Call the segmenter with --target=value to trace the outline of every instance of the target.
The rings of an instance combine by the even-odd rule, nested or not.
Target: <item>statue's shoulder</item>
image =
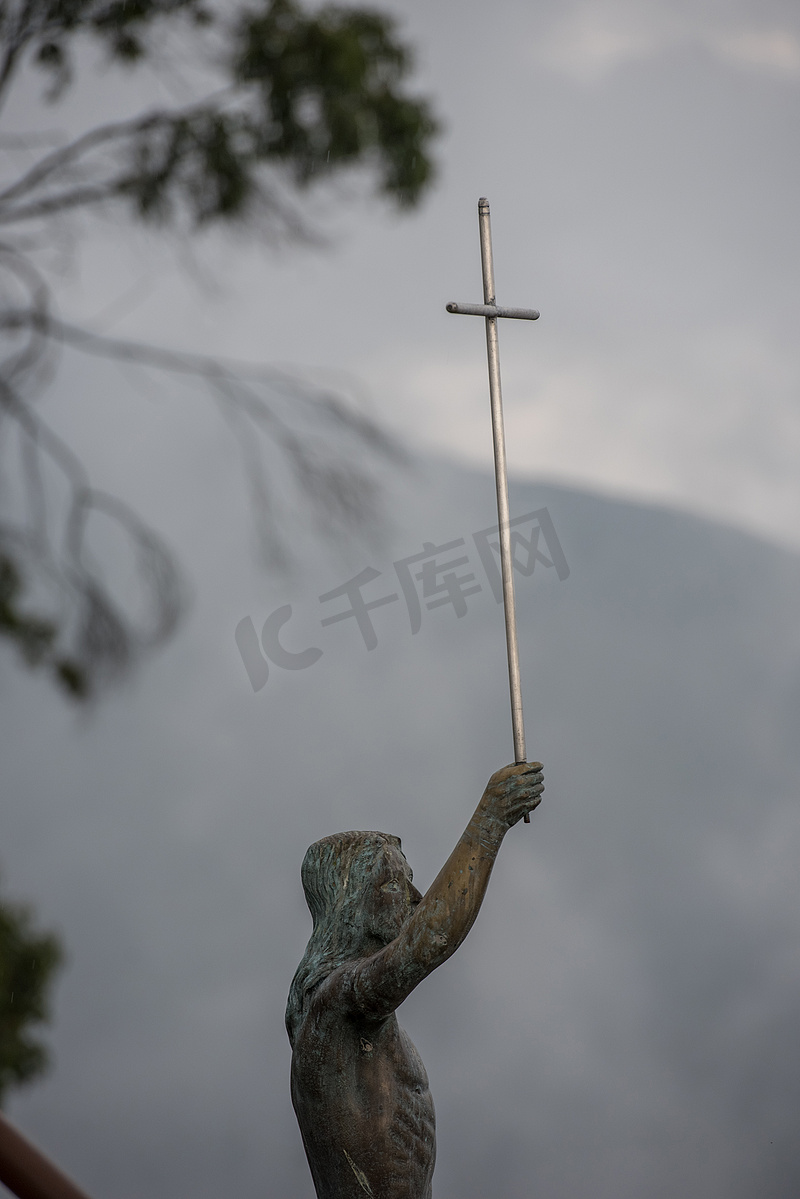
[[[352,990],[354,974],[359,964],[358,959],[340,964],[333,969],[319,982],[314,991],[309,1007],[313,1007],[318,1010],[322,1008],[335,1007],[346,1002]]]

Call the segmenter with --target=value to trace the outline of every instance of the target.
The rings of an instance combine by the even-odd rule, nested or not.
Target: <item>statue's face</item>
[[[413,873],[402,852],[394,846],[386,846],[375,868],[365,896],[365,923],[368,932],[383,944],[387,944],[396,937],[423,897],[412,883]]]

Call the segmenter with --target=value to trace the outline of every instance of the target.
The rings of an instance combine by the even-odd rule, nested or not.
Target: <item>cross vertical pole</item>
[[[540,316],[538,310],[500,307],[496,303],[492,249],[489,201],[482,197],[478,203],[479,226],[484,300],[483,305],[447,304],[450,313],[484,316],[485,321],[494,455],[502,581],[515,763],[526,762],[526,753],[516,620],[507,477],[506,455],[500,372],[497,320],[501,317],[535,320]],[[524,822],[530,823],[527,814]]]
[[[513,569],[510,536],[510,522],[504,425],[499,355],[499,342],[496,316],[486,316],[485,320],[499,533],[501,565],[514,750],[516,763],[526,762],[526,750],[516,620]],[[478,208],[484,303],[491,306],[496,305],[489,202],[486,198],[480,198]]]

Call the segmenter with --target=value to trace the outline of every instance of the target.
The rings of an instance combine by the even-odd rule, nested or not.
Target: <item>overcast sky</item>
[[[798,104],[800,100],[800,11],[789,1],[596,0],[585,3],[405,2],[386,5],[417,52],[416,87],[432,99],[445,127],[438,146],[439,181],[420,212],[403,219],[361,200],[355,185],[319,198],[320,223],[332,236],[328,252],[289,252],[279,259],[213,240],[196,254],[206,274],[206,293],[163,248],[106,228],[60,291],[65,311],[90,319],[102,314],[115,331],[200,348],[287,363],[356,379],[379,414],[405,435],[470,462],[489,463],[482,330],[477,322],[446,315],[445,302],[481,298],[475,203],[485,193],[492,202],[499,301],[541,308],[540,325],[503,326],[501,345],[512,469],[677,503],[797,544],[800,513],[798,383]],[[76,120],[121,105],[113,74],[96,76],[69,101]],[[125,93],[125,103],[146,105],[176,86],[148,78]],[[20,128],[30,116],[32,92],[25,90],[6,120]],[[53,125],[54,112],[36,118]]]
[[[800,10],[787,3],[420,3],[388,4],[418,55],[417,85],[442,115],[438,183],[419,212],[399,219],[352,183],[311,200],[330,247],[275,253],[215,237],[181,248],[109,219],[92,224],[55,285],[62,314],[129,337],[286,365],[339,384],[419,450],[455,461],[391,480],[387,498],[395,529],[383,543],[334,557],[319,543],[290,578],[266,577],[257,565],[240,464],[226,424],[198,390],[65,356],[44,408],[90,466],[95,482],[123,496],[161,531],[182,561],[193,599],[178,639],[125,690],[84,719],[4,654],[0,687],[6,812],[1,862],[6,891],[34,901],[44,923],[59,926],[71,957],[57,996],[53,1077],[14,1101],[11,1112],[101,1199],[160,1199],[180,1193],[307,1199],[311,1189],[288,1099],[282,1005],[308,929],[297,873],[307,843],[340,827],[383,827],[402,836],[423,889],[456,839],[488,775],[510,756],[500,614],[485,586],[463,621],[444,610],[412,638],[399,607],[386,608],[376,652],[366,651],[350,621],[322,631],[318,597],[369,563],[382,572],[426,541],[469,537],[493,520],[484,346],[481,322],[445,314],[447,300],[480,301],[476,199],[491,198],[499,302],[541,308],[539,323],[508,323],[500,330],[510,465],[517,478],[554,481],[516,492],[517,512],[548,504],[572,572],[561,583],[540,569],[522,596],[523,677],[532,746],[548,768],[548,801],[509,848],[474,938],[401,1016],[430,1068],[441,1130],[436,1196],[529,1198],[533,1178],[543,1199],[783,1199],[799,1190],[796,881],[800,860],[797,802],[798,558],[694,519],[696,513],[800,549],[797,155]],[[237,621],[293,604],[292,646],[321,645],[327,656],[308,672],[278,672],[254,695],[233,639]],[[30,85],[4,117],[9,130],[84,122],[152,103],[164,81],[130,83],[120,96],[108,71],[81,85],[61,111],[36,107]],[[682,516],[592,499],[594,492],[682,509]]]

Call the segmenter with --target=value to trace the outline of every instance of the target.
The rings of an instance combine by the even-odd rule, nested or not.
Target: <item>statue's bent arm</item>
[[[473,815],[448,860],[396,938],[373,955],[354,964],[348,964],[329,978],[328,983],[339,992],[339,1001],[345,1009],[368,1018],[381,1019],[392,1013],[421,981],[459,949],[478,915],[500,845],[509,828],[539,804],[543,788],[540,762],[507,767],[493,775]]]

